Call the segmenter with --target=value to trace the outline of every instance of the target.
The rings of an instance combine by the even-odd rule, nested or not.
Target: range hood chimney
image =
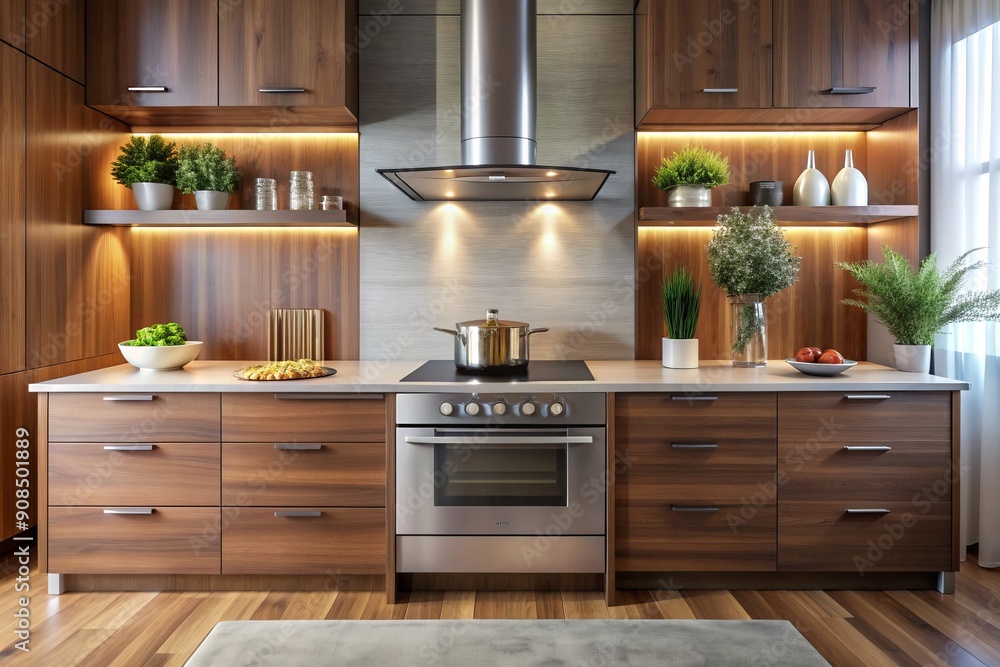
[[[461,31],[462,165],[423,168],[379,169],[379,173],[412,199],[419,201],[551,201],[592,200],[613,171],[535,164],[536,82],[536,0],[461,0]]]

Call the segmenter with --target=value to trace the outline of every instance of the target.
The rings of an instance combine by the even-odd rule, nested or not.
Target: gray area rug
[[[655,620],[423,620],[419,621],[231,621],[218,623],[186,664],[190,667],[215,667],[355,665],[376,667],[412,665],[485,666],[536,666],[583,665],[604,666],[741,666],[779,665],[800,667],[826,666],[830,667],[789,621]]]

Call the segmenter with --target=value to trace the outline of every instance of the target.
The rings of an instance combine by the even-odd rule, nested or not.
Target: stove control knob
[[[466,405],[465,410],[467,414],[471,416],[475,416],[479,414],[480,410],[480,406],[476,403],[470,403]]]
[[[524,402],[521,406],[521,412],[523,415],[530,416],[534,414],[536,410],[536,406],[530,402]]]
[[[453,413],[454,409],[451,403],[446,402],[442,403],[439,409],[441,414],[445,416],[449,416]]]
[[[493,405],[493,414],[502,416],[502,415],[506,414],[507,408],[506,404],[502,402],[498,402]]]
[[[554,402],[549,405],[549,413],[555,416],[561,416],[564,412],[564,405],[559,402]]]

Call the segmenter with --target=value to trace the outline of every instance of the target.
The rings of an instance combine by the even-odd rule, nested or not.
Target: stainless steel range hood
[[[420,201],[548,201],[593,200],[613,170],[535,165],[536,81],[536,0],[462,0],[461,28],[462,165],[376,170],[413,200]]]

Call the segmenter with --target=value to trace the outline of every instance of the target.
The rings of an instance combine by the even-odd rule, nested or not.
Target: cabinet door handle
[[[672,442],[670,447],[678,449],[716,449],[719,445],[716,443],[680,443]]]
[[[139,444],[135,445],[107,445],[103,446],[103,450],[114,451],[152,451],[154,446],[155,445],[149,444],[144,445]]]
[[[323,513],[320,511],[292,510],[284,510],[280,511],[274,511],[274,517],[320,517]]]
[[[160,93],[164,93],[167,92],[167,87],[163,86],[128,86],[127,88],[128,92]]]
[[[848,400],[887,400],[891,399],[891,396],[886,394],[874,394],[852,395],[849,394],[844,397]]]
[[[286,443],[276,443],[273,447],[277,450],[306,451],[314,451],[322,449],[323,445],[319,444],[308,444]]]
[[[278,393],[274,394],[275,399],[280,400],[348,400],[352,399],[369,400],[384,399],[384,394],[368,393],[344,393]]]
[[[259,92],[263,94],[274,94],[297,93],[305,93],[307,89],[296,87],[259,87]]]
[[[684,505],[671,505],[671,510],[675,512],[718,512],[720,508],[717,506],[706,506]]]
[[[718,400],[718,396],[679,396],[675,395],[670,397],[672,401],[713,401]]]
[[[891,451],[892,447],[883,445],[879,446],[853,446],[847,445],[842,448],[847,451],[855,451],[880,452]]]
[[[145,508],[133,507],[135,508],[107,508],[103,509],[103,514],[116,515],[152,515],[155,509],[147,507]]]
[[[891,510],[886,508],[848,508],[845,510],[847,514],[887,514],[891,512]]]
[[[704,93],[713,93],[722,94],[737,93],[739,88],[705,88],[701,90]]]
[[[831,95],[853,95],[870,94],[875,92],[876,87],[834,87],[820,91],[822,94]]]
[[[115,402],[124,402],[147,401],[153,401],[156,395],[122,395],[120,396],[104,396],[102,397],[104,401]]]

